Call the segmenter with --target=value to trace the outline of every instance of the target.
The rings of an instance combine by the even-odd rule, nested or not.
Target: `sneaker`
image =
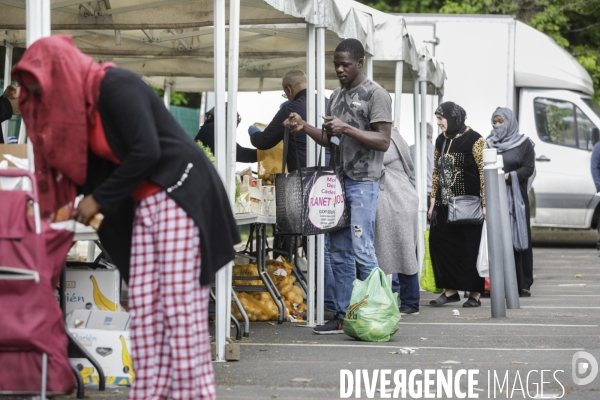
[[[344,333],[343,330],[343,319],[334,318],[323,325],[320,325],[312,329],[315,334],[340,334]]]
[[[419,310],[411,307],[405,306],[401,306],[399,309],[400,313],[403,315],[419,315]]]

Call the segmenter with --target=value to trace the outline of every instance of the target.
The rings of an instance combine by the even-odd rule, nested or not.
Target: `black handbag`
[[[448,199],[448,209],[447,224],[482,224],[484,220],[481,204],[481,199],[479,196],[469,195],[464,195],[462,196],[453,196]],[[444,172],[444,152],[446,144],[446,140],[445,138],[442,149],[440,165],[441,169],[441,175],[445,186],[449,189],[446,183],[446,176]]]
[[[323,149],[321,149],[317,166],[303,168],[287,173],[283,172],[275,175],[276,203],[276,222],[275,231],[277,235],[300,235],[305,236],[316,235],[335,231],[350,226],[350,218],[345,199],[345,192],[343,176],[340,170],[330,167],[324,167],[320,166]],[[282,172],[285,171],[289,141],[289,127],[285,126]],[[297,150],[295,156],[296,156],[297,165],[300,166]],[[293,134],[293,141],[297,140]]]

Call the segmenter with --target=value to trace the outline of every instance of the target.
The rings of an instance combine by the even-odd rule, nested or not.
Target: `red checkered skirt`
[[[216,399],[208,327],[208,308],[209,286],[200,286],[199,279],[201,266],[199,231],[194,222],[165,192],[161,191],[142,200],[137,207],[134,223],[131,258],[129,289],[129,304],[132,321],[131,330],[133,363],[135,376],[129,395],[129,400],[190,399]]]

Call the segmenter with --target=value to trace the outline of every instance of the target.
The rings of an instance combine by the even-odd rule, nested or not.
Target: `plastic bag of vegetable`
[[[379,268],[374,268],[366,280],[362,281],[358,279],[354,281],[350,304],[343,325],[344,333],[356,339],[373,342],[380,342],[389,341],[390,337],[398,330],[398,324],[400,320],[400,313],[398,307],[398,298],[391,290],[384,272]]]

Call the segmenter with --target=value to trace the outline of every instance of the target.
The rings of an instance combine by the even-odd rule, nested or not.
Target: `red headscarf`
[[[88,145],[87,141],[88,125],[93,124],[100,92],[100,85],[108,69],[116,66],[112,63],[98,64],[90,57],[79,51],[73,43],[71,36],[63,35],[57,35],[47,38],[39,39],[30,46],[12,72],[13,77],[21,87],[19,102],[22,117],[26,125],[28,135],[34,146],[35,173],[40,197],[40,205],[43,217],[52,220],[68,219],[76,191],[76,185],[83,185],[86,181]],[[40,84],[41,94],[28,91],[27,85]]]

